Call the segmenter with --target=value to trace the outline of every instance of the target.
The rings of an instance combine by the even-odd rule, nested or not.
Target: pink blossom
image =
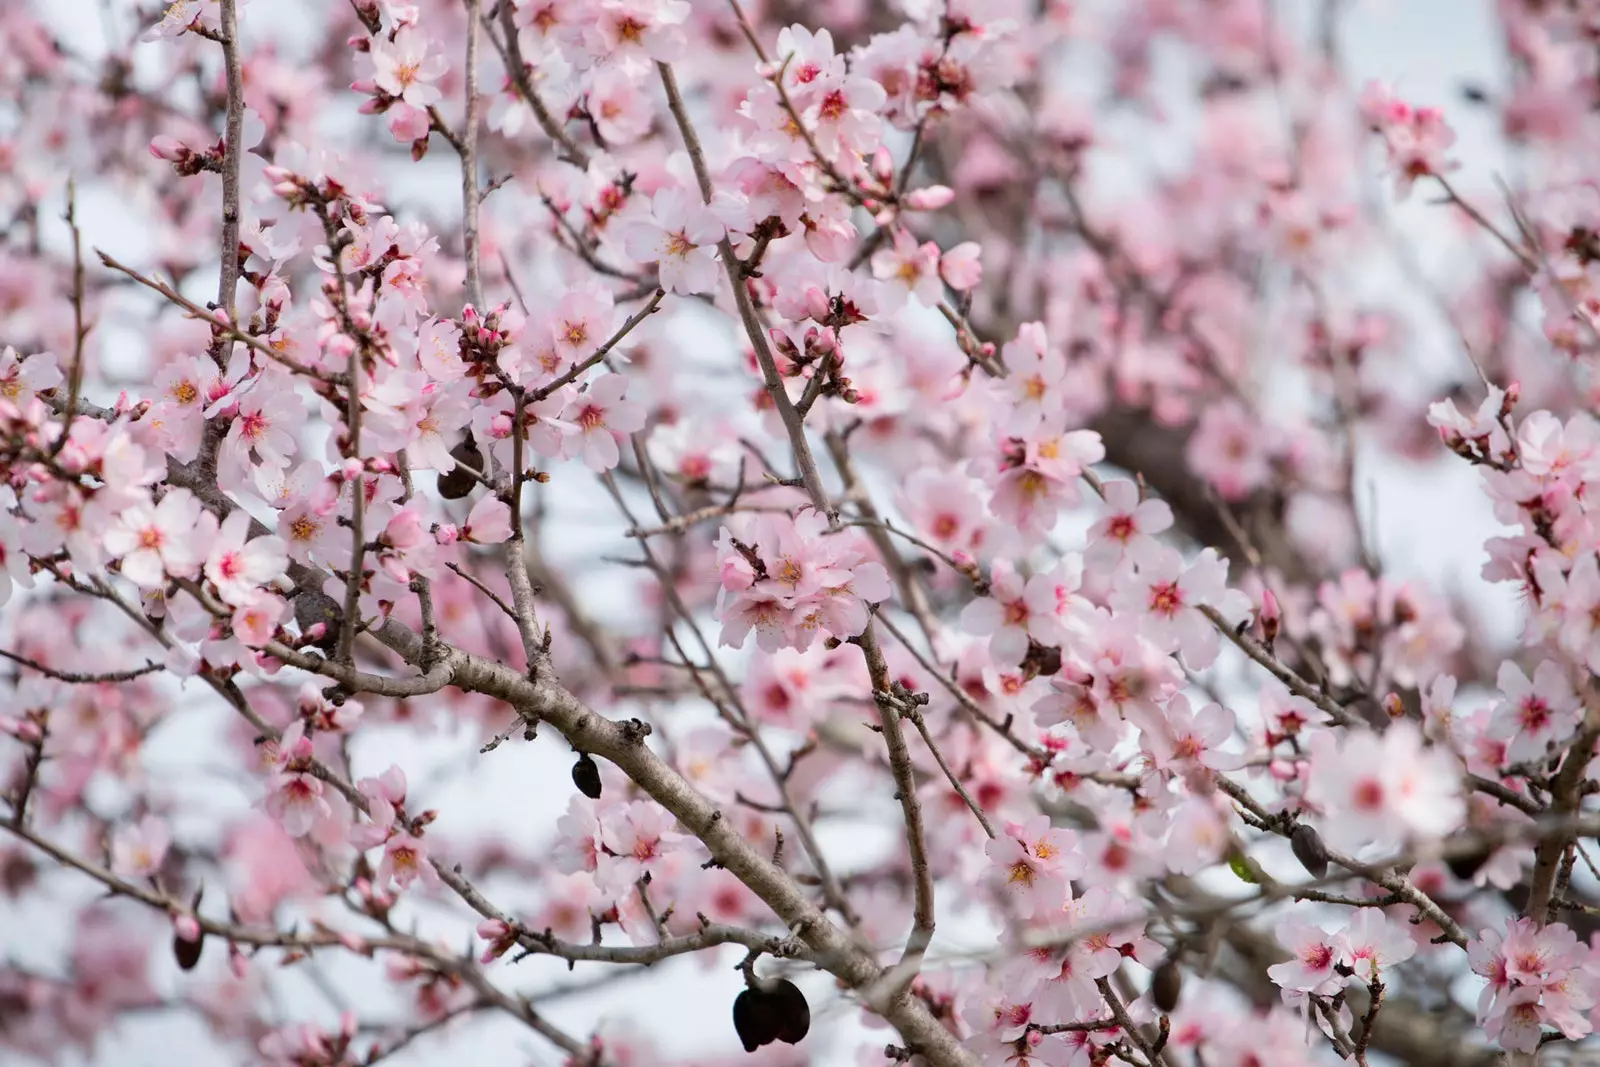
[[[375,37],[370,51],[374,72],[374,82],[378,88],[416,109],[424,109],[442,99],[442,93],[433,83],[447,71],[448,63],[441,54],[429,55],[429,40],[418,30],[407,26],[395,33],[392,41]]]
[[[957,245],[940,254],[939,273],[942,280],[952,289],[963,292],[976,288],[982,277],[982,268],[980,260],[981,248],[977,243],[968,241]]]
[[[1322,836],[1336,847],[1357,848],[1374,841],[1392,845],[1406,839],[1436,840],[1457,829],[1466,811],[1460,795],[1459,769],[1452,757],[1438,748],[1425,747],[1421,733],[1412,722],[1397,722],[1382,734],[1353,729],[1337,742],[1331,734],[1318,734],[1313,749],[1308,794],[1326,814]]]
[[[1226,588],[1227,564],[1209,547],[1191,564],[1185,566],[1176,550],[1159,546],[1137,563],[1137,567],[1118,576],[1110,600],[1116,611],[1133,613],[1144,619],[1148,634],[1183,654],[1185,663],[1193,669],[1208,667],[1218,655],[1220,638],[1215,625],[1199,609],[1210,606],[1229,619],[1245,615],[1242,595]]]
[[[630,385],[627,376],[612,373],[603,375],[591,381],[585,390],[574,398],[561,417],[576,427],[576,432],[568,438],[566,447],[580,456],[592,471],[601,472],[614,468],[620,460],[618,444],[623,436],[644,428],[646,416],[643,404],[622,398]]]
[[[962,612],[962,624],[969,633],[990,637],[990,650],[997,663],[1008,666],[1020,663],[1027,652],[1030,639],[1046,646],[1059,645],[1065,638],[1069,616],[1087,606],[1075,593],[1081,581],[1081,560],[1069,555],[1055,570],[1023,580],[1006,561],[996,561],[992,570],[990,595],[973,599]]]
[[[1359,980],[1370,982],[1391,980],[1394,966],[1411,958],[1416,952],[1416,942],[1408,931],[1395,924],[1381,908],[1359,908],[1343,931],[1348,963]]]
[[[257,592],[247,600],[235,606],[230,622],[235,636],[248,648],[262,648],[274,637],[277,627],[290,611],[289,605],[283,598],[271,593]]]
[[[1186,696],[1180,692],[1172,697],[1161,716],[1155,717],[1147,729],[1142,730],[1142,739],[1159,767],[1186,772],[1202,767],[1214,770],[1233,770],[1243,765],[1245,757],[1217,750],[1234,735],[1235,721],[1233,713],[1217,703],[1207,703],[1195,711]]]
[[[194,536],[203,507],[188,489],[177,488],[169,491],[157,505],[136,504],[123,511],[104,535],[105,550],[115,558],[120,558],[121,574],[142,588],[158,588],[170,577],[191,577],[198,573],[202,554]]]
[[[1319,927],[1292,915],[1280,921],[1275,930],[1277,940],[1292,953],[1293,958],[1289,961],[1268,967],[1267,973],[1276,983],[1286,990],[1330,996],[1343,985],[1343,979],[1334,968],[1350,954],[1343,934],[1330,935]]]
[[[260,588],[284,574],[288,561],[288,556],[282,539],[270,535],[249,539],[251,518],[243,509],[233,511],[223,522],[206,558],[204,573],[216,588],[218,597],[226,604],[240,606],[253,600]]]
[[[577,433],[578,428],[565,417],[570,393],[561,390],[542,399],[523,403],[520,436],[524,439],[523,463],[530,468],[537,457],[554,458],[561,455],[568,436]],[[514,421],[515,401],[503,391],[490,401],[474,406],[472,416],[472,431],[480,447],[488,450],[502,469],[511,467],[515,454],[515,440],[520,432]]]
[[[33,583],[28,557],[21,548],[22,529],[14,517],[5,508],[0,508],[0,605],[4,605],[11,597],[15,585],[32,589]]]
[[[1028,437],[1041,429],[1048,415],[1060,410],[1062,403],[1061,391],[1066,385],[1066,360],[1059,350],[1050,346],[1043,323],[1023,323],[1016,338],[1006,343],[1001,350],[1001,358],[1009,373],[991,386],[996,398],[1007,410],[1003,424],[1004,432],[1019,437]]]
[[[939,274],[939,246],[931,241],[919,244],[907,230],[897,229],[894,233],[892,246],[874,253],[871,259],[872,275],[883,283],[880,288],[881,299],[886,310],[897,310],[905,305],[908,297],[914,295],[921,304],[928,307],[936,306],[941,298],[942,285]]]
[[[1532,682],[1513,662],[1501,664],[1496,682],[1506,701],[1496,709],[1487,737],[1511,741],[1508,757],[1516,761],[1535,759],[1544,756],[1549,746],[1567,739],[1576,730],[1580,717],[1579,703],[1565,672],[1555,661],[1545,660],[1539,664]]]
[[[624,242],[628,255],[639,263],[656,263],[662,287],[669,291],[685,295],[710,291],[716,287],[720,269],[716,260],[716,245],[724,233],[722,225],[704,204],[694,201],[681,188],[667,187],[658,191],[652,199],[650,216],[632,223],[624,232]]]
[[[310,833],[317,822],[332,815],[332,808],[324,797],[324,784],[308,772],[290,772],[275,775],[266,802],[266,809],[291,837],[303,837]]]
[[[826,534],[828,520],[810,508],[792,518],[764,515],[723,531],[717,546],[722,585],[718,600],[718,615],[723,623],[722,644],[740,647],[753,629],[761,649],[772,653],[787,645],[805,650],[820,632],[842,639],[860,634],[868,622],[866,605],[887,599],[892,589],[884,566],[868,559],[852,536]]]
[[[408,889],[418,878],[429,887],[439,884],[439,877],[428,858],[427,849],[421,838],[405,832],[399,832],[390,837],[385,845],[384,852],[376,873],[378,884],[387,885],[392,881],[401,890]]]
[[[618,66],[637,80],[651,69],[652,62],[669,62],[679,59],[686,43],[680,28],[690,13],[691,5],[685,0],[599,0],[593,11],[593,20],[588,31],[588,43],[592,53]]]
[[[460,533],[461,539],[480,544],[496,544],[509,539],[512,533],[510,508],[493,493],[485,493],[474,505]]]
[[[1147,556],[1155,547],[1154,536],[1171,527],[1173,520],[1171,508],[1165,501],[1154,498],[1141,501],[1139,487],[1130,481],[1119,479],[1105,482],[1103,486],[1105,512],[1088,531],[1089,544],[1084,553],[1085,564],[1091,567],[1114,568],[1130,555]]]
[[[1238,501],[1265,485],[1271,472],[1266,436],[1260,418],[1235,401],[1226,401],[1207,406],[1189,443],[1187,454],[1190,466],[1196,474],[1210,482],[1225,500]]]
[[[63,379],[55,355],[48,353],[38,353],[25,357],[19,357],[15,349],[8,345],[0,349],[0,401],[8,402],[19,410],[36,396],[38,392],[55,388]]]
[[[154,815],[146,815],[138,823],[120,828],[112,838],[111,849],[111,869],[115,873],[127,879],[142,880],[152,877],[161,867],[171,842],[170,832],[165,821]]]
[[[844,78],[822,89],[812,104],[805,109],[803,119],[812,130],[814,140],[824,156],[837,159],[841,154],[864,155],[876,147],[881,134],[882,124],[878,113],[887,99],[884,90],[879,83],[869,78],[848,73]]]
[[[1071,831],[1050,829],[1049,817],[1040,815],[1022,823],[1008,823],[1004,834],[989,841],[986,847],[995,882],[1010,908],[1020,917],[1044,916],[1059,910],[1071,896],[1067,881],[1082,869],[1082,859],[1074,853],[1075,837]]]

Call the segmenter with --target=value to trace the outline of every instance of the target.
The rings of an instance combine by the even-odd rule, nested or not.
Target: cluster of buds
[[[836,331],[851,325],[867,321],[868,317],[854,301],[841,294],[829,295],[819,288],[813,286],[805,294],[807,314],[820,325]]]
[[[812,382],[807,391],[826,396],[835,396],[850,404],[858,402],[860,394],[852,387],[850,379],[841,374],[844,363],[844,354],[839,346],[837,337],[832,327],[808,327],[802,340],[803,348],[797,345],[782,331],[775,328],[768,332],[779,358],[787,362],[785,372],[792,375],[804,373],[809,368]]]
[[[624,171],[613,181],[600,188],[596,194],[593,205],[585,207],[584,212],[590,227],[596,231],[604,230],[608,222],[623,210],[633,193],[633,187],[637,176],[632,172]]]
[[[321,208],[328,211],[330,219],[337,221],[347,217],[358,225],[366,225],[366,213],[362,204],[348,196],[348,192],[342,183],[330,176],[324,176],[318,181],[313,181],[283,166],[272,164],[265,167],[262,173],[273,195],[284,201],[292,208]]]
[[[458,352],[467,376],[479,382],[475,395],[485,397],[495,395],[503,386],[497,374],[501,353],[515,342],[516,325],[508,320],[509,302],[502,303],[482,314],[471,304],[465,305],[460,319],[451,321],[459,330]]]

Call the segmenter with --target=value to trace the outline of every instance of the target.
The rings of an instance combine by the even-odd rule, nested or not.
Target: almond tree
[[[1600,3],[1503,0],[1504,84],[1432,102],[1348,74],[1339,1],[643,0],[178,0],[161,10],[127,1],[0,9],[0,881],[7,943],[40,947],[25,915],[62,919],[71,944],[0,962],[0,1049],[29,1063],[108,1054],[134,1015],[186,1013],[210,1032],[218,1061],[333,1067],[449,1057],[448,1037],[501,1020],[522,1029],[501,1055],[585,1067],[674,1062],[627,1014],[577,1027],[564,998],[610,990],[635,1005],[704,964],[739,978],[737,995],[673,1020],[717,1062],[1184,1067],[1531,1064],[1545,1044],[1580,1048],[1600,1017],[1600,810],[1600,529],[1589,508],[1600,480],[1600,188],[1594,181]],[[1368,493],[1377,476],[1417,486],[1466,464],[1460,511],[1494,514],[1479,591],[1439,588],[1386,558]],[[1403,209],[1462,269],[1441,278],[1393,221]],[[483,776],[560,752],[571,779],[525,773],[514,796]],[[1456,127],[1488,118],[1515,167],[1465,151]],[[542,808],[521,819],[539,848],[500,842],[474,825]],[[1501,582],[1518,591],[1520,638],[1485,606]],[[529,981],[541,957],[575,972],[557,984]],[[1443,326],[1449,366],[1422,357]],[[392,756],[407,736],[438,758]]]

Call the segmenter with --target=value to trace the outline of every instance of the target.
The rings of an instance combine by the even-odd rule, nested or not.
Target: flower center
[[[695,244],[689,240],[684,232],[680,231],[667,235],[666,250],[669,255],[679,258],[684,258],[696,248]]]
[[[1175,614],[1183,605],[1182,593],[1174,582],[1164,582],[1152,586],[1150,592],[1150,608],[1154,613],[1169,617]]]

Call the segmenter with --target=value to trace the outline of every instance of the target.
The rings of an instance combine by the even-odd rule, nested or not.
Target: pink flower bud
[[[872,173],[878,180],[887,184],[894,178],[895,168],[892,155],[886,146],[880,145],[874,153],[872,164]]]
[[[434,528],[434,535],[436,543],[442,546],[447,546],[456,543],[460,535],[459,530],[454,524],[440,524]]]
[[[904,202],[910,209],[920,211],[932,211],[945,207],[953,201],[955,196],[954,190],[947,186],[935,185],[912,191],[905,196]]]
[[[828,317],[831,313],[831,303],[824,291],[818,287],[813,286],[808,289],[805,294],[806,309],[810,317],[820,322]]]
[[[1502,418],[1509,416],[1520,399],[1520,382],[1514,381],[1507,386],[1503,400],[1500,413]]]
[[[181,913],[173,916],[173,923],[175,932],[178,937],[186,941],[195,941],[201,937],[201,928],[194,915],[187,913]]]
[[[1278,601],[1271,589],[1264,589],[1260,617],[1264,641],[1270,646],[1276,639],[1280,631],[1281,621],[1281,613]]]
[[[188,158],[192,153],[188,146],[176,138],[168,135],[157,135],[150,141],[149,150],[155,158],[171,162],[180,162]]]
[[[0,718],[0,733],[10,733],[24,743],[37,744],[42,737],[42,733],[38,725],[31,720],[16,720],[8,718]]]

